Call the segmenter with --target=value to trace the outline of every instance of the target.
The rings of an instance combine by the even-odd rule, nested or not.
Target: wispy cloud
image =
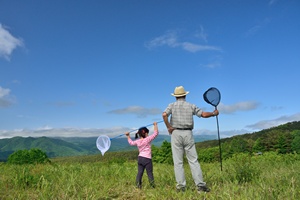
[[[13,100],[11,99],[9,95],[10,95],[10,89],[2,88],[0,85],[0,108],[3,107],[7,107],[13,104]]]
[[[106,135],[110,137],[111,137],[124,133],[131,129],[124,127],[119,127],[103,129],[88,129],[66,128],[52,128],[48,126],[45,127],[36,129],[30,129],[8,130],[0,130],[0,139],[5,138],[18,137],[16,136],[23,137],[44,137],[42,136],[51,137],[97,137],[100,135]]]
[[[0,57],[2,57],[6,59],[6,60],[10,60],[10,57],[12,53],[17,47],[21,47],[23,46],[23,42],[22,40],[15,37],[1,24],[0,25]]]
[[[202,39],[203,41],[208,42],[208,36],[205,32],[203,26],[200,26],[200,30],[197,30],[195,34],[195,37],[198,38]]]
[[[205,45],[197,44],[192,42],[186,41],[180,41],[179,37],[177,32],[173,31],[168,31],[167,33],[161,36],[157,37],[146,43],[146,47],[150,49],[155,48],[162,46],[167,46],[173,48],[181,48],[186,51],[196,53],[194,52],[203,51],[221,51],[221,48],[220,48],[216,46]],[[201,32],[196,36],[201,37],[206,40],[207,35],[204,35],[203,31]]]
[[[270,6],[274,5],[278,0],[270,0],[268,4]]]
[[[119,109],[113,110],[108,112],[108,113],[115,114],[132,114],[136,115],[141,118],[147,117],[149,115],[154,115],[161,114],[162,112],[162,110],[157,108],[146,108],[139,106],[128,106],[130,107]]]
[[[269,24],[271,20],[268,18],[266,18],[264,19],[248,29],[245,34],[245,37],[248,37],[256,34],[257,33],[264,27],[268,24]]]
[[[271,111],[273,111],[281,110],[285,107],[282,106],[272,106],[270,107]]]
[[[212,68],[210,69],[216,68],[221,66],[221,63],[219,61],[215,61],[207,64],[204,64],[200,65],[206,68]]]
[[[226,114],[231,114],[240,111],[247,111],[256,109],[259,105],[259,103],[255,101],[246,101],[244,102],[238,102],[234,104],[230,105],[226,105],[222,103],[219,104],[218,108],[220,112]]]
[[[188,42],[183,42],[178,46],[180,46],[185,50],[190,52],[207,51],[220,51],[221,49],[219,47],[207,45],[200,45]]]
[[[250,129],[256,130],[267,129],[276,126],[290,122],[296,121],[300,121],[300,113],[295,113],[297,114],[289,115],[290,116],[285,115],[275,119],[267,120],[260,121],[254,124],[246,126],[248,127],[246,128],[252,128]]]
[[[52,102],[48,104],[56,107],[68,107],[73,106],[76,104],[73,102],[69,102],[65,101],[67,102],[62,101],[58,102]]]
[[[49,137],[97,137],[101,135],[106,135],[111,138],[119,135],[129,131],[133,131],[139,129],[136,127],[122,127],[100,128],[85,128],[87,129],[79,128],[53,128],[49,126],[45,126],[40,128],[34,129],[27,129],[5,130],[0,130],[0,139],[6,138],[19,137],[44,137],[42,136]],[[230,136],[248,133],[250,132],[246,130],[231,130],[223,131],[223,129],[220,133],[221,138],[232,137]],[[194,135],[215,135],[217,139],[217,130],[199,129],[193,130]],[[160,135],[169,135],[166,129],[160,129]]]
[[[200,66],[207,68],[209,68],[213,69],[221,66],[222,61],[223,57],[220,55],[215,55],[210,58],[209,59],[208,63],[206,64],[201,64]]]
[[[2,88],[0,85],[0,98],[4,98],[2,97],[9,95],[10,91],[10,89],[8,89]]]
[[[106,135],[109,137],[114,137],[129,131],[133,131],[139,129],[136,127],[121,127],[99,128],[74,128],[70,127],[60,128],[53,128],[50,126],[46,125],[44,126],[39,128],[33,129],[26,129],[4,130],[0,130],[0,139],[6,138],[19,137],[44,137],[42,136],[49,137],[97,137],[101,135]]]

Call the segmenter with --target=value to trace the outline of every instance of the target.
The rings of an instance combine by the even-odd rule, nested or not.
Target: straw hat
[[[175,88],[174,93],[170,94],[176,97],[180,97],[185,96],[189,93],[189,91],[185,91],[185,90],[183,86],[179,86]]]

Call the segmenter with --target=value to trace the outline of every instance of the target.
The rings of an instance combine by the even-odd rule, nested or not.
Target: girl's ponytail
[[[149,133],[149,130],[145,127],[141,127],[138,131],[135,136],[135,140],[136,139],[139,137],[145,138],[147,133]]]

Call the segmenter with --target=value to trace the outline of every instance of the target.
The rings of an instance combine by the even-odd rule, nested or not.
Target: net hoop
[[[105,152],[109,149],[111,144],[111,140],[108,136],[104,135],[100,135],[97,139],[96,141],[96,145],[99,151],[101,151],[102,156],[104,156]]]
[[[215,107],[217,107],[220,102],[221,98],[221,95],[218,89],[214,87],[212,87],[208,89],[203,95],[204,100],[209,104],[210,104]]]

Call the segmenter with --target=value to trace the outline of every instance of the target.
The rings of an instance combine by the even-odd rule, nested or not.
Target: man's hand
[[[168,126],[168,131],[171,136],[172,133],[175,129],[174,128],[170,126],[169,128]]]

